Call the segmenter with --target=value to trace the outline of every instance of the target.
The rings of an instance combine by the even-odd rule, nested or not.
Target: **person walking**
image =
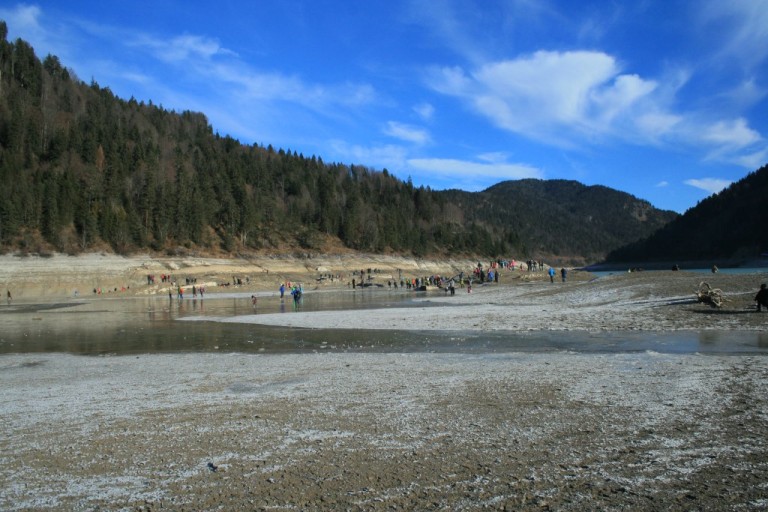
[[[768,288],[766,283],[760,284],[760,288],[754,299],[757,303],[757,311],[760,312],[762,307],[766,307],[768,310]]]

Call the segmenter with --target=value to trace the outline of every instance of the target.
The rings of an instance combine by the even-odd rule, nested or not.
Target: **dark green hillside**
[[[574,182],[507,182],[480,193],[440,192],[399,180],[386,172],[355,165],[323,162],[322,158],[257,144],[247,146],[230,137],[216,134],[202,113],[169,111],[155,104],[117,98],[108,87],[83,83],[53,55],[40,60],[24,40],[8,41],[5,23],[0,24],[0,252],[77,252],[107,250],[124,253],[147,250],[200,253],[266,251],[320,252],[349,250],[424,255],[458,254],[488,257],[544,258],[554,256],[581,262],[602,258],[608,251],[651,233],[672,217],[639,200],[603,187],[586,187]]]
[[[677,216],[674,212],[657,210],[647,202],[625,193],[601,186],[586,186],[578,182],[565,180],[540,180],[529,179],[500,183],[478,194],[466,196],[456,195],[457,199],[465,202],[465,214],[470,221],[489,222],[493,225],[514,227],[520,243],[525,244],[528,253],[551,256],[573,261],[597,261],[613,247],[621,245],[623,240],[636,240],[647,236]]]
[[[426,254],[453,251],[491,255],[517,250],[477,226],[469,234],[460,215],[439,193],[401,181],[386,173],[358,166],[323,162],[319,157],[258,145],[249,146],[214,133],[203,113],[173,113],[151,103],[118,99],[106,86],[82,83],[52,55],[40,62],[31,47],[24,41],[7,42],[4,23],[0,40],[0,150],[0,249],[37,252],[53,250],[72,252],[108,249],[123,252],[146,249],[179,251],[320,250],[329,248]]]
[[[607,262],[650,261],[682,261],[755,259],[768,252],[768,166],[764,166],[719,193],[709,197],[648,238],[611,252],[607,258]]]

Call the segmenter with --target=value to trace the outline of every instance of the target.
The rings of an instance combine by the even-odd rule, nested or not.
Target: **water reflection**
[[[586,333],[582,332],[423,332],[346,330],[314,330],[227,323],[213,321],[177,322],[178,317],[201,316],[212,319],[257,313],[293,313],[293,299],[261,295],[256,305],[252,303],[250,293],[230,293],[183,299],[161,297],[76,301],[39,305],[18,304],[0,309],[0,353],[35,352],[66,352],[80,354],[129,354],[155,352],[211,351],[268,353],[314,351],[385,352],[450,352],[473,353],[563,351],[604,353],[647,351],[682,353],[768,353],[768,333],[755,331],[645,332]],[[412,293],[385,291],[374,292],[322,293],[305,293],[300,307],[302,311],[424,306],[430,303],[414,302]]]

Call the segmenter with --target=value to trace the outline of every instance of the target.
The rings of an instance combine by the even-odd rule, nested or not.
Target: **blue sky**
[[[519,178],[568,179],[609,186],[647,200],[658,207],[681,212],[768,162],[768,0],[654,0],[625,2],[561,0],[395,0],[197,1],[163,0],[122,2],[51,0],[0,5],[0,18],[7,22],[10,40],[20,37],[30,42],[40,58],[53,53],[86,84],[94,80],[121,97],[153,102],[171,110],[204,112],[215,131],[249,144],[269,145],[321,157],[325,161],[365,165],[435,189],[481,190],[500,181]]]

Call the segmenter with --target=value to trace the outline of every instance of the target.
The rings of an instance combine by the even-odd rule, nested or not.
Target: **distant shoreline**
[[[768,268],[768,258],[755,258],[753,259],[717,259],[707,260],[661,261],[621,262],[597,263],[588,265],[580,268],[581,270],[594,272],[607,271],[625,271],[629,269],[656,270],[670,270],[676,265],[682,270],[710,269],[714,265],[720,269],[731,268],[755,268],[757,269]]]

